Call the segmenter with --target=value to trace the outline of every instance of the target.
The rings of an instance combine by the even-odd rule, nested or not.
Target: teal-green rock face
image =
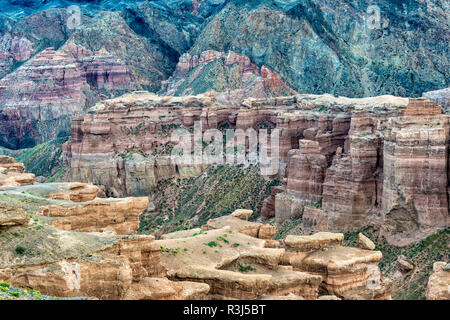
[[[449,86],[449,51],[448,14],[442,1],[376,1],[380,15],[380,25],[375,24],[370,20],[375,14],[368,9],[372,3],[368,1],[345,1],[333,2],[322,0],[298,0],[296,1],[232,1],[208,22],[191,50],[191,54],[199,54],[207,49],[225,52],[231,50],[248,57],[259,66],[265,65],[278,74],[291,87],[301,93],[330,93],[343,96],[356,97],[390,94],[402,96],[419,96],[424,92]]]

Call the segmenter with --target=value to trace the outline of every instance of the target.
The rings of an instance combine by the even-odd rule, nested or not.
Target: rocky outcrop
[[[321,201],[323,190],[323,184],[327,167],[327,160],[326,155],[322,154],[320,149],[319,142],[303,139],[299,141],[299,149],[292,150],[288,153],[287,178],[286,192],[277,195],[276,202],[276,215],[277,221],[281,222],[291,218],[300,218],[303,214],[304,207],[317,204]]]
[[[450,112],[449,107],[450,109],[450,88],[446,88],[444,89],[426,92],[422,96],[440,105],[444,108],[445,113],[447,114]]]
[[[216,299],[232,298],[236,299],[255,299],[264,294],[283,295],[290,293],[310,299],[316,299],[321,277],[300,272],[295,272],[285,267],[277,266],[283,250],[264,248],[264,241],[239,233],[231,228],[224,228],[209,231],[194,237],[157,241],[162,247],[162,263],[168,270],[169,279],[207,283],[210,287],[209,297]]]
[[[375,225],[381,228],[389,242],[407,244],[448,226],[447,179],[449,120],[440,106],[424,98],[412,99],[385,96],[359,99],[337,98],[330,95],[301,95],[261,99],[248,98],[239,107],[220,103],[214,93],[185,97],[158,96],[143,92],[136,92],[97,104],[88,115],[72,122],[72,140],[65,145],[65,159],[74,180],[104,185],[109,194],[121,196],[150,194],[160,180],[175,177],[191,177],[201,174],[207,165],[175,165],[168,157],[174,145],[170,138],[175,129],[184,129],[192,134],[195,122],[201,123],[203,132],[209,129],[280,129],[280,171],[271,177],[285,181],[284,186],[273,189],[273,195],[264,202],[264,218],[275,216],[278,223],[290,219],[303,218],[304,225],[323,231],[355,231],[367,225]]]
[[[359,233],[358,236],[357,240],[358,246],[362,249],[369,250],[373,250],[375,249],[375,245],[372,240],[371,241],[368,237],[361,233]]]
[[[0,156],[0,187],[20,186],[34,184],[35,182],[35,175],[30,173],[26,173],[24,164],[16,161],[14,158],[7,156]]]
[[[31,57],[34,52],[33,45],[27,38],[11,35],[10,33],[6,33],[0,36],[0,78],[6,75],[9,71],[14,62],[21,62],[25,61]]]
[[[268,0],[252,3],[241,1],[160,1],[132,2],[125,7],[110,1],[83,2],[80,19],[64,6],[79,5],[77,1],[66,1],[57,5],[49,2],[22,5],[18,2],[5,4],[0,24],[0,79],[5,78],[0,85],[0,132],[6,137],[0,141],[1,146],[14,149],[25,148],[68,133],[68,119],[54,116],[61,114],[70,118],[101,99],[117,96],[125,90],[144,89],[157,92],[164,86],[168,94],[200,94],[213,89],[222,93],[217,98],[231,104],[238,104],[247,97],[265,97],[305,93],[341,95],[359,97],[386,94],[417,97],[426,92],[448,87],[447,58],[445,45],[448,41],[445,8],[440,1],[410,2],[403,9],[387,0],[382,0],[374,6],[365,0],[357,4],[346,3],[341,6],[330,5],[324,0],[274,3]],[[73,70],[71,59],[66,57],[48,69],[43,66],[44,75],[40,74],[38,66],[42,64],[41,55],[49,57],[48,51],[53,47],[63,56],[64,48],[78,45],[92,56],[75,59],[85,77]],[[420,23],[410,23],[410,16],[415,16]],[[57,71],[66,70],[67,76]],[[32,113],[33,118],[23,116]]]
[[[398,107],[386,110],[381,104],[375,103],[373,110],[356,107],[352,113],[351,124],[346,141],[342,146],[337,148],[331,164],[326,170],[322,195],[317,208],[311,207],[306,208],[303,214],[305,224],[323,230],[356,230],[364,226],[381,224],[384,233],[391,243],[405,244],[426,236],[441,228],[448,226],[449,220],[447,194],[448,130],[448,118],[437,105],[426,99],[410,99],[406,105],[401,99],[396,102]],[[300,196],[288,201],[288,205],[308,196],[308,192],[302,192]],[[285,195],[280,195],[280,206],[287,207],[282,205]],[[287,195],[292,194],[288,184]],[[281,217],[286,215],[281,211]]]
[[[265,248],[265,240],[256,238],[261,232],[264,225],[246,221],[252,212],[235,211],[232,215],[223,217],[210,222],[202,232],[166,235],[166,239],[158,241],[162,249],[162,263],[168,270],[169,278],[173,280],[185,280],[208,284],[211,288],[208,297],[215,299],[256,299],[265,295],[280,296],[291,294],[309,299],[316,299],[321,278],[317,276],[293,271],[288,267],[278,266],[284,250],[273,248]],[[269,240],[274,233],[269,232],[261,237]],[[216,228],[211,228],[212,224]]]
[[[225,52],[229,50],[247,56],[259,66],[265,65],[277,74],[291,87],[300,93],[331,93],[338,96],[363,97],[387,94],[409,97],[419,97],[424,92],[448,87],[448,54],[442,54],[449,51],[439,39],[449,40],[446,7],[441,1],[413,1],[400,7],[388,0],[382,0],[375,3],[367,1],[337,3],[331,4],[327,0],[306,1],[308,0],[272,2],[268,0],[255,2],[241,1],[231,1],[213,17],[205,27],[190,51],[190,55],[198,55],[209,49]],[[413,15],[420,23],[412,25],[410,19]]]
[[[0,102],[2,115],[1,128],[3,139],[3,145],[10,148],[25,147],[23,140],[27,134],[31,137],[36,137],[39,133],[37,128],[36,121],[44,122],[66,117],[81,111],[86,104],[86,97],[82,91],[89,88],[76,62],[69,54],[49,48],[40,53],[13,73],[0,80]]]
[[[161,240],[155,241],[154,237],[126,235],[131,230],[126,230],[123,236],[93,228],[79,231],[97,231],[93,233],[75,232],[64,224],[56,224],[52,214],[30,216],[24,209],[30,209],[29,204],[47,203],[39,209],[47,214],[50,206],[58,206],[66,221],[73,224],[75,217],[81,217],[84,223],[104,221],[110,230],[118,226],[114,220],[107,221],[101,219],[111,217],[111,212],[118,212],[117,207],[110,204],[124,202],[119,199],[102,199],[102,204],[109,203],[108,209],[95,200],[86,202],[75,202],[50,198],[65,198],[64,191],[71,195],[75,189],[63,184],[48,184],[6,189],[1,199],[15,199],[12,206],[2,206],[0,213],[0,281],[7,282],[16,287],[38,290],[46,295],[65,297],[92,297],[100,299],[160,300],[207,299],[254,299],[271,297],[303,299],[317,299],[323,276],[314,273],[294,270],[292,266],[284,265],[286,250],[278,248],[279,242],[271,239],[275,233],[275,227],[247,221],[254,212],[250,210],[238,210],[230,215],[209,221],[205,228],[168,234]],[[289,236],[285,242],[297,248],[312,248],[321,252],[323,245],[334,246],[341,244],[343,236],[333,234],[329,241],[319,234],[302,246],[295,245]],[[89,190],[89,186],[76,184],[75,190]],[[66,214],[73,208],[78,208],[75,215]],[[122,213],[135,210],[129,206]],[[144,200],[131,198],[132,202]],[[373,298],[368,293],[365,298]],[[143,211],[143,205],[138,210]]]
[[[97,186],[80,183],[72,183],[66,184],[61,186],[59,192],[55,193],[47,194],[45,197],[50,199],[63,200],[75,202],[85,202],[94,200],[98,196],[99,189]]]
[[[429,279],[429,280],[426,292],[426,298],[429,300],[450,300],[450,271],[449,264],[444,262],[436,262],[433,266],[433,272]]]
[[[116,234],[129,235],[136,234],[139,224],[139,216],[148,208],[148,197],[140,198],[112,199],[98,198],[99,190],[97,186],[81,183],[58,183],[36,184],[33,174],[22,173],[26,168],[11,157],[0,156],[0,169],[4,169],[2,176],[6,174],[6,178],[0,178],[0,185],[6,197],[12,197],[20,195],[29,201],[40,204],[33,213],[47,218],[46,223],[62,230],[85,232],[111,232]],[[17,208],[17,213],[11,208],[6,208],[2,219],[6,219],[2,225],[6,226],[11,223],[21,221],[24,212],[26,223],[30,219],[22,208]]]
[[[320,233],[310,236],[287,236],[285,242],[286,252],[282,262],[293,266],[294,270],[298,270],[321,275],[323,280],[320,289],[324,291],[323,295],[334,295],[340,298],[347,299],[390,299],[392,288],[390,280],[383,277],[378,268],[382,255],[380,251],[372,251],[342,246],[344,234]]]
[[[30,218],[26,211],[24,209],[7,206],[0,206],[0,231],[6,229],[10,229],[14,227],[20,227],[25,226],[29,224]]]
[[[316,299],[320,296],[336,295],[345,299],[390,299],[390,281],[384,280],[378,269],[377,265],[381,258],[381,253],[342,246],[344,236],[340,234],[320,233],[310,236],[287,236],[284,242],[286,248],[280,248],[280,242],[271,239],[274,233],[274,227],[247,221],[251,212],[239,210],[232,214],[209,222],[201,229],[178,232],[165,235],[163,240],[158,241],[162,249],[162,263],[168,270],[169,278],[173,280],[186,280],[209,284],[211,288],[208,297],[213,298],[263,299]],[[265,229],[271,230],[262,237],[260,232]]]
[[[413,232],[427,232],[427,229],[439,226],[445,227],[449,225],[448,196],[447,190],[448,182],[446,176],[448,165],[448,141],[449,133],[448,118],[441,116],[422,116],[413,118],[405,117],[393,122],[392,130],[387,134],[384,145],[384,157],[382,209],[385,216],[384,230],[388,232],[393,229],[399,231],[398,242],[403,237],[410,237]],[[410,147],[413,140],[414,146]]]
[[[290,88],[274,73],[265,66],[259,67],[252,63],[248,57],[237,54],[231,51],[227,53],[218,52],[209,50],[204,52],[199,56],[192,56],[188,53],[181,56],[173,75],[173,76],[163,83],[162,93],[166,95],[174,95],[178,96],[195,95],[209,91],[215,91],[220,93],[217,98],[223,103],[234,105],[238,105],[247,98],[264,98],[274,96],[283,96],[295,94],[297,93]]]
[[[142,299],[167,300],[198,299],[204,296],[208,291],[208,286],[181,282],[173,282],[164,277],[165,272],[159,261],[160,248],[154,244],[153,238],[149,236],[119,238],[115,237],[104,237],[96,235],[81,235],[46,227],[42,229],[45,235],[49,233],[54,237],[52,241],[39,240],[43,241],[35,245],[35,250],[40,250],[41,246],[54,247],[53,241],[61,241],[66,245],[63,249],[55,247],[52,258],[48,260],[20,258],[21,264],[16,263],[8,259],[9,255],[3,256],[0,268],[0,280],[22,288],[32,288],[48,295],[63,297],[75,297],[84,296],[107,300],[112,299]],[[28,233],[24,230],[25,238],[29,237]],[[8,246],[1,251],[10,250]]]
[[[70,41],[65,45],[63,49],[73,55],[83,72],[83,76],[86,80],[92,90],[114,90],[112,91],[129,90],[135,88],[132,82],[130,71],[126,63],[111,54],[103,48],[98,51],[92,51],[85,48]]]
[[[0,80],[0,101],[3,118],[0,125],[3,135],[2,144],[10,148],[28,147],[66,133],[69,120],[73,115],[82,113],[86,106],[99,99],[97,92],[101,91],[113,93],[122,90],[128,90],[132,88],[129,70],[125,64],[104,50],[93,52],[70,43],[60,50],[48,48],[38,54],[14,72]],[[55,127],[55,122],[63,125]]]
[[[148,195],[159,180],[176,176],[187,177],[200,175],[207,166],[177,165],[171,161],[170,156],[173,145],[171,141],[171,135],[174,130],[181,127],[186,123],[193,128],[195,119],[204,121],[203,130],[217,126],[217,122],[227,118],[231,110],[214,108],[215,98],[210,95],[204,95],[197,97],[178,98],[160,97],[146,92],[129,94],[117,99],[109,100],[97,105],[92,109],[96,112],[74,121],[72,129],[72,141],[66,144],[64,148],[68,164],[71,168],[72,179],[78,181],[91,181],[98,185],[104,185],[109,193],[116,196],[137,195]],[[210,117],[202,108],[212,106],[214,117]],[[139,123],[136,127],[136,118]]]
[[[143,299],[165,300],[202,299],[209,291],[209,285],[187,282],[172,282],[166,278],[166,271],[160,262],[160,247],[156,245],[152,236],[133,236],[138,227],[140,214],[148,207],[148,198],[108,199],[94,199],[98,191],[97,187],[76,183],[70,184],[51,184],[4,188],[0,202],[0,281],[22,288],[38,290],[47,295],[62,297],[88,297],[102,299]]]
[[[45,218],[47,224],[62,230],[84,232],[110,232],[123,235],[131,235],[136,234],[139,226],[139,216],[148,208],[148,198],[125,198],[121,199],[117,198],[113,199],[109,198],[97,198],[98,188],[95,186],[77,183],[48,183],[43,185],[39,184],[17,187],[4,187],[4,195],[29,195],[29,200],[41,204],[34,213]]]
[[[131,235],[137,231],[139,215],[148,207],[148,198],[106,199],[95,198],[100,188],[80,183],[49,184],[15,187],[4,187],[0,202],[0,280],[16,287],[38,290],[47,295],[63,297],[88,297],[102,299],[158,300],[207,299],[266,299],[273,296],[282,299],[317,299],[323,287],[327,288],[326,300],[332,293],[344,298],[389,298],[383,283],[382,289],[366,287],[362,283],[369,273],[377,282],[377,263],[380,257],[377,251],[373,257],[364,250],[341,247],[343,234],[317,234],[311,237],[288,236],[284,243],[296,252],[286,251],[279,241],[271,240],[277,231],[274,226],[248,221],[253,214],[252,210],[237,210],[230,215],[212,219],[202,228],[165,235],[162,240],[155,241],[155,237]],[[306,271],[294,270],[318,261],[313,256],[324,251],[324,247],[332,249],[335,255],[320,262],[328,267],[327,274],[319,274],[313,266]],[[298,251],[304,261],[299,265]],[[335,285],[332,279],[338,279],[340,286]],[[357,268],[358,273],[347,273]],[[2,162],[9,162],[7,158],[2,158]],[[304,256],[305,251],[312,255]]]
[[[311,127],[332,127],[331,133],[315,132],[328,158],[333,154],[333,146],[344,143],[350,119],[344,115],[333,121],[333,115],[322,116],[319,110],[323,104],[335,103],[337,112],[342,112],[346,107],[347,113],[356,102],[345,102],[348,106],[339,107],[339,100],[328,96],[316,96],[304,95],[280,98],[260,99],[248,99],[239,106],[224,105],[218,101],[217,94],[210,93],[196,96],[180,97],[163,97],[143,92],[136,92],[114,99],[103,101],[92,108],[89,115],[77,119],[72,122],[72,141],[66,144],[64,148],[67,165],[71,167],[72,179],[85,182],[91,181],[98,185],[104,185],[115,195],[137,195],[148,194],[158,179],[172,177],[177,171],[182,176],[198,175],[202,170],[201,166],[180,166],[176,168],[166,157],[172,150],[171,134],[176,128],[192,130],[196,121],[202,124],[202,132],[211,129],[235,128],[245,130],[250,129],[277,128],[281,129],[280,152],[283,160],[290,150],[298,147],[297,137]]]
[[[212,219],[207,222],[207,224],[202,227],[202,231],[221,229],[227,226],[236,231],[250,236],[256,238],[262,239],[269,240],[273,238],[276,232],[276,227],[259,223],[251,222],[247,221],[253,213],[252,209],[242,212],[242,210],[238,210],[230,215],[224,216],[216,219]]]
[[[275,216],[275,207],[276,195],[283,192],[285,187],[281,186],[276,186],[278,187],[272,187],[271,189],[271,193],[270,197],[264,200],[262,209],[261,210],[261,217],[266,220],[267,220]]]
[[[170,1],[157,0],[148,2],[132,1],[124,8],[122,2],[101,1],[83,2],[82,22],[78,30],[70,30],[65,23],[70,14],[64,9],[53,9],[55,2],[29,2],[25,5],[17,1],[5,3],[1,13],[14,17],[22,17],[17,24],[21,27],[15,28],[9,18],[0,32],[9,28],[5,27],[12,24],[17,33],[30,39],[37,49],[44,49],[46,45],[56,43],[59,48],[74,32],[77,43],[96,51],[104,47],[114,55],[128,63],[137,83],[147,85],[150,90],[158,90],[162,81],[166,80],[173,72],[180,57],[186,53],[193,57],[209,50],[224,52],[232,51],[247,57],[259,67],[265,66],[277,74],[281,79],[298,92],[321,94],[325,92],[341,95],[358,97],[391,94],[403,96],[421,96],[423,92],[448,87],[448,38],[447,9],[442,1],[412,1],[402,6],[395,4],[388,0],[380,0],[375,4],[366,0],[355,3],[347,1],[339,5],[323,0],[272,1],[266,0],[257,2],[212,0]],[[64,1],[60,6],[79,5],[78,1]],[[416,24],[411,22],[411,17],[415,17]]]
[[[41,207],[42,215],[48,217],[53,218],[50,224],[62,230],[67,230],[85,232],[93,232],[112,231],[118,234],[135,234],[139,226],[139,217],[148,205],[148,198],[142,198],[112,199],[102,199],[98,198],[87,203],[73,206],[67,206],[53,205]]]
[[[414,264],[408,259],[404,256],[402,255],[397,258],[397,265],[401,272],[406,273],[407,273],[413,270],[414,268]]]

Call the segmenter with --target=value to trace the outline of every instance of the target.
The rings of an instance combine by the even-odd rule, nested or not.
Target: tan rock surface
[[[258,223],[247,221],[254,212],[251,210],[237,210],[230,215],[224,216],[214,219],[209,220],[206,225],[201,228],[206,231],[209,230],[220,229],[226,227],[230,227],[232,230],[246,234],[250,236],[262,239],[266,239],[268,240],[272,239],[276,232],[276,227],[266,224]]]
[[[449,225],[447,193],[449,116],[444,114],[441,107],[424,98],[414,99],[386,96],[356,99],[326,95],[300,95],[272,98],[249,98],[237,105],[231,105],[213,93],[181,97],[159,96],[146,92],[134,92],[115,99],[107,100],[97,104],[88,115],[72,121],[72,141],[64,145],[64,155],[74,180],[104,185],[108,192],[118,197],[132,195],[137,196],[150,194],[160,180],[176,177],[184,178],[200,175],[207,166],[177,166],[167,157],[172,145],[170,137],[175,128],[192,130],[195,122],[202,123],[202,132],[224,126],[240,129],[267,127],[280,130],[280,177],[286,182],[266,200],[263,207],[263,218],[275,217],[277,222],[303,217],[304,225],[320,231],[356,231],[368,225],[382,226],[384,235],[389,242],[404,245],[425,237]],[[188,60],[180,65],[180,75],[199,62]],[[204,59],[217,58],[216,53]]]
[[[168,270],[169,279],[192,281],[206,283],[211,287],[209,295],[215,298],[255,299],[264,294],[269,295],[285,295],[291,293],[310,299],[316,298],[318,286],[322,278],[293,270],[279,265],[284,249],[272,249],[264,248],[264,240],[258,239],[236,231],[228,226],[221,229],[208,230],[201,234],[188,238],[169,239],[156,241],[162,248],[162,263]]]
[[[343,234],[319,233],[311,236],[294,236],[290,235],[285,238],[285,245],[287,250],[282,260],[282,264],[293,266],[294,270],[304,271],[309,273],[321,275],[323,279],[321,289],[330,295],[334,295],[342,299],[390,299],[391,291],[391,283],[389,279],[385,279],[378,268],[378,264],[383,256],[380,251],[372,251],[342,246]]]
[[[433,272],[429,279],[428,284],[426,291],[426,298],[429,300],[450,300],[450,271],[448,267],[448,263],[442,262],[436,262],[433,266]]]
[[[77,202],[85,202],[94,200],[97,196],[100,189],[96,186],[91,185],[82,183],[72,183],[67,185],[65,190],[61,190],[61,192],[46,195],[47,198],[53,199],[70,201]]]
[[[284,241],[287,247],[291,250],[303,252],[307,252],[335,246],[342,245],[344,238],[344,234],[337,234],[325,232],[321,232],[315,234],[311,236],[300,236],[288,235]]]
[[[375,249],[375,245],[368,237],[361,233],[359,233],[358,236],[357,240],[358,246],[362,249],[369,250],[373,250]]]
[[[0,156],[0,187],[21,186],[33,184],[35,183],[35,175],[30,173],[25,173],[25,167],[23,163],[17,162],[14,158],[7,156]]]
[[[58,205],[42,206],[41,211],[43,216],[55,218],[51,223],[54,226],[64,230],[68,230],[84,232],[99,232],[105,230],[111,230],[118,234],[135,234],[139,226],[139,217],[148,206],[148,197],[140,198],[112,199],[105,199],[97,198],[91,201],[77,205],[68,204],[64,205]]]
[[[404,272],[409,272],[413,270],[414,268],[414,264],[408,259],[404,256],[402,255],[397,258],[397,263],[400,270]]]
[[[28,225],[30,218],[26,211],[22,208],[12,207],[0,205],[0,230],[5,229],[9,229],[13,227],[24,226]]]

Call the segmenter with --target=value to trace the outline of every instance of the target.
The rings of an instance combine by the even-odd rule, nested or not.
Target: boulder
[[[361,249],[370,250],[374,250],[375,248],[375,244],[367,237],[364,234],[360,233],[358,235],[357,241],[358,245]]]
[[[397,258],[397,264],[400,270],[404,272],[409,272],[413,270],[414,268],[414,264],[408,259],[404,256],[402,255]]]

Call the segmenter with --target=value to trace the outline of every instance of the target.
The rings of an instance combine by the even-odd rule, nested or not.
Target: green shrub
[[[211,242],[204,244],[212,248],[213,247],[217,247],[218,245],[215,241],[211,241]]]
[[[17,246],[15,250],[15,252],[20,255],[21,255],[25,254],[26,249],[25,248],[21,246]]]
[[[239,271],[242,272],[246,273],[247,272],[251,271],[255,271],[256,269],[250,265],[245,263],[243,264],[239,264]]]

